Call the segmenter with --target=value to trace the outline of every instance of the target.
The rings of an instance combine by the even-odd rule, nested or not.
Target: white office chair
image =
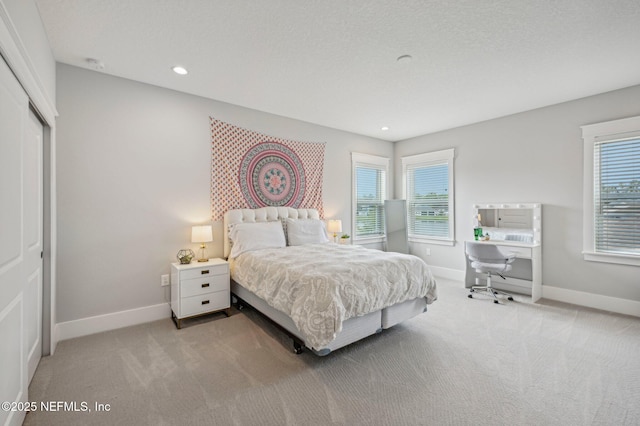
[[[503,273],[511,270],[512,266],[510,264],[515,260],[515,254],[509,253],[504,253],[496,246],[492,244],[477,242],[465,242],[465,251],[468,258],[471,263],[471,267],[480,273],[487,273],[486,286],[472,286],[470,290],[469,298],[473,298],[473,294],[479,292],[488,294],[494,299],[494,303],[499,304],[498,294],[506,296],[508,300],[513,300],[512,295],[498,290],[492,287],[491,282],[492,273],[504,278]]]

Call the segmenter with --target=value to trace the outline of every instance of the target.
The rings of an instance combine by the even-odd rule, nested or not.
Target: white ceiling
[[[55,55],[58,62],[89,68],[86,58],[96,58],[105,64],[101,72],[351,132],[395,141],[621,88],[640,84],[640,0],[170,0],[36,0]],[[177,63],[189,69],[189,75],[181,77],[170,70]],[[398,62],[397,57],[408,54],[414,58],[408,63]]]

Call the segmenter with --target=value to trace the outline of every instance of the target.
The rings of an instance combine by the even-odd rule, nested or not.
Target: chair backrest
[[[465,244],[465,251],[470,260],[486,263],[511,263],[515,258],[515,254],[502,252],[495,244],[467,241]]]

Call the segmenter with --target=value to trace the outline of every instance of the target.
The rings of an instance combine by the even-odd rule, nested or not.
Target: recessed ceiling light
[[[184,67],[178,66],[174,66],[172,69],[174,72],[180,75],[184,75],[188,74],[188,72]]]
[[[410,55],[402,55],[397,58],[397,62],[402,63],[410,63],[412,60],[412,56]]]
[[[384,131],[388,131],[389,129],[389,127],[388,126],[385,126],[381,127],[381,130]]]

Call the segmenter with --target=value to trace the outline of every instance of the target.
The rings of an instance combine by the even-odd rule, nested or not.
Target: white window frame
[[[383,188],[382,201],[386,200],[388,196],[390,188],[389,170],[390,158],[379,156],[360,153],[352,152],[352,207],[351,211],[352,215],[352,241],[355,243],[369,244],[376,243],[381,243],[385,241],[384,228],[381,236],[358,238],[356,231],[357,224],[356,220],[357,204],[357,182],[356,167],[370,167],[384,169],[385,179]],[[384,219],[383,224],[384,227]]]
[[[454,165],[455,149],[452,148],[444,150],[403,157],[401,158],[402,164],[403,182],[403,198],[407,199],[407,166],[427,166],[447,163],[448,167],[448,189],[449,231],[448,236],[444,238],[429,237],[409,234],[409,242],[415,242],[453,246],[455,243],[455,201],[454,178]],[[411,219],[407,217],[408,222]],[[406,210],[408,215],[409,209]]]
[[[595,144],[599,142],[613,141],[640,137],[640,116],[582,126],[581,126],[584,145],[583,192],[583,252],[584,260],[591,261],[640,266],[640,256],[621,254],[596,252],[595,239],[594,184],[595,180],[594,171]]]

